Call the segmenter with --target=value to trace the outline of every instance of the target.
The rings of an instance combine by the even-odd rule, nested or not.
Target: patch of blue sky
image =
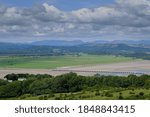
[[[45,2],[58,8],[62,10],[67,11],[74,10],[82,8],[92,8],[99,7],[99,6],[113,3],[116,0],[0,0],[0,4],[2,4],[18,7],[32,7],[33,5],[45,3]]]

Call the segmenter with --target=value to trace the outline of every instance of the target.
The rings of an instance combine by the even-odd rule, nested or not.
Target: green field
[[[23,95],[17,98],[9,98],[7,99],[18,100],[149,100],[150,98],[150,89],[146,89],[142,88],[138,89],[134,88],[129,89],[131,88],[124,89],[122,88],[105,88],[107,89],[92,90],[88,90],[72,93],[58,93],[50,94],[35,96],[28,94]]]
[[[132,61],[133,59],[133,58],[118,56],[120,57],[105,55],[83,55],[85,54],[78,56],[73,55],[59,56],[28,56],[24,57],[18,56],[1,56],[0,59],[0,68],[25,68],[42,69],[50,69],[58,67],[68,66],[81,65],[99,64],[104,64],[117,62]]]

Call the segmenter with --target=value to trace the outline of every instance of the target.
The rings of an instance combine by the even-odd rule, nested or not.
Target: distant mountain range
[[[16,43],[12,43],[0,42],[0,50],[2,51],[9,50],[13,51],[11,50],[17,50],[15,49],[19,50],[26,49],[32,46],[29,44],[24,44]]]
[[[57,46],[55,47],[62,46],[72,46],[83,45],[88,44],[88,45],[92,44],[90,45],[101,44],[120,44],[135,45],[141,45],[150,46],[150,40],[135,40],[137,41],[129,40],[114,40],[110,41],[104,40],[99,40],[88,42],[86,42],[79,40],[68,41],[64,40],[43,40],[41,41],[37,41],[30,43],[23,43],[25,44],[18,43],[14,43],[0,42],[0,47],[1,45],[0,49],[1,48],[5,47],[4,48],[7,46],[11,49],[13,49],[13,45],[14,45],[19,48],[19,47],[23,48],[21,47],[25,47],[25,48],[29,46]]]
[[[141,45],[139,44],[146,45],[150,45],[150,40],[135,40],[137,41],[129,40],[113,40],[115,41],[111,41],[111,43],[114,43],[119,44],[117,43],[130,44],[128,45],[134,44]]]
[[[32,42],[31,45],[36,45],[37,46],[41,45],[44,46],[42,45],[47,46],[73,46],[80,45],[84,44],[84,42],[80,40],[69,41],[61,40],[42,40],[44,41],[40,41]]]
[[[37,56],[53,56],[71,54],[76,54],[83,53],[99,55],[103,54],[114,55],[118,55],[134,57],[148,59],[150,59],[150,42],[149,40],[133,41],[119,41],[121,40],[113,41],[102,41],[84,42],[79,40],[75,41],[71,41],[55,40],[44,40],[46,41],[41,41],[30,43],[23,44],[17,43],[0,43],[0,55],[8,55],[13,56],[17,55],[30,56],[30,55]]]
[[[41,45],[50,46],[74,46],[86,44],[88,43],[89,44],[126,44],[130,45],[134,44],[138,45],[142,44],[140,45],[150,45],[150,40],[138,40],[134,41],[130,40],[116,40],[110,41],[102,40],[98,40],[89,42],[85,42],[80,40],[69,41],[61,40],[44,40],[42,41],[38,41],[30,43],[31,45],[35,45],[37,46]]]

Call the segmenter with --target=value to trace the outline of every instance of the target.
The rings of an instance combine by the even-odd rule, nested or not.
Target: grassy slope
[[[131,61],[134,59],[125,57],[119,57],[104,55],[89,55],[75,56],[71,56],[67,55],[69,56],[58,56],[40,57],[0,57],[0,68],[28,68],[47,69],[59,67],[66,66],[80,65],[97,64],[103,64],[117,62]]]
[[[48,100],[54,100],[58,99],[65,100],[118,100],[119,98],[120,92],[123,98],[123,100],[138,100],[145,99],[149,100],[150,98],[150,89],[137,89],[135,88],[134,90],[130,89],[112,88],[109,89],[99,89],[100,95],[96,95],[95,96],[96,92],[97,91],[93,90],[84,91],[72,93],[55,93],[53,97],[49,96],[49,94],[45,95],[34,96],[27,94],[17,98],[9,98],[7,99],[18,100],[39,100],[40,97],[42,97],[46,96]],[[142,96],[140,96],[139,93],[142,92],[145,94]],[[113,95],[110,96],[106,95],[107,92],[110,92],[108,93]],[[138,98],[136,96],[137,94]]]

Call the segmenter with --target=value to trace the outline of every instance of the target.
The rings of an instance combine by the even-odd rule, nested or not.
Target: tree
[[[21,82],[17,81],[10,83],[6,85],[0,87],[0,98],[4,98],[17,97],[21,95],[22,93],[22,91]]]
[[[30,87],[29,86],[36,80],[33,78],[29,78],[26,80],[22,81],[22,92],[23,94],[30,93]]]
[[[0,86],[5,85],[7,85],[9,82],[5,80],[0,79]]]
[[[47,93],[51,92],[50,85],[49,87],[50,83],[49,80],[51,79],[47,80],[49,79],[39,79],[41,80],[36,80],[32,82],[29,86],[29,90],[31,94],[39,95],[44,94],[49,94]]]
[[[8,80],[17,81],[18,79],[18,75],[13,73],[11,74],[9,74],[4,77],[5,78]]]
[[[139,93],[140,96],[144,96],[144,93],[142,92]]]
[[[70,92],[74,92],[82,90],[83,86],[83,81],[82,77],[76,75],[78,74],[75,73],[70,73],[66,74],[58,76],[52,80],[52,89],[54,92],[65,93]]]

